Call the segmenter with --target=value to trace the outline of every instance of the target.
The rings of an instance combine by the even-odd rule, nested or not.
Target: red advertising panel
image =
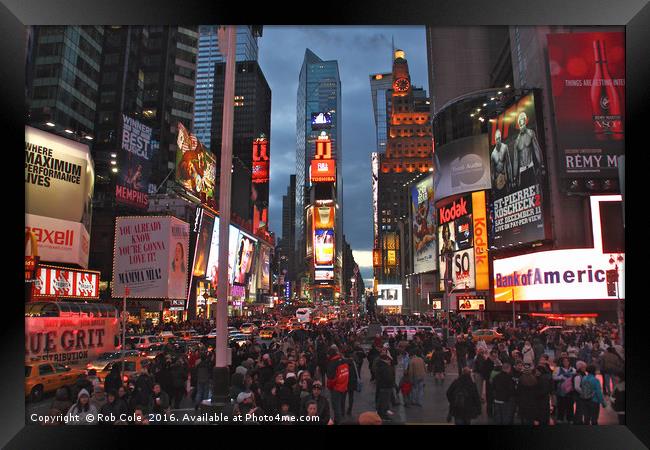
[[[253,206],[253,228],[255,232],[268,226],[269,183],[270,166],[269,145],[267,138],[263,135],[253,141],[252,160],[252,176],[251,199]]]
[[[616,182],[618,169],[617,156],[624,154],[625,68],[625,37],[623,32],[599,32],[595,33],[568,33],[548,35],[549,72],[551,78],[559,154],[560,175],[567,180],[566,186],[573,192],[619,191]]]
[[[311,182],[336,182],[336,161],[332,159],[314,159],[311,163]]]
[[[60,267],[42,265],[37,267],[35,275],[36,281],[33,285],[32,292],[34,298],[45,297],[70,298],[99,299],[99,290],[100,272],[71,269]]]

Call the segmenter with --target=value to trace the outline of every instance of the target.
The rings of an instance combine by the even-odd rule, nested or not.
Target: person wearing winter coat
[[[107,394],[107,401],[102,407],[99,412],[105,417],[110,416],[114,417],[115,421],[119,421],[122,414],[128,414],[128,408],[125,402],[119,397],[115,391],[109,391]],[[110,421],[104,420],[101,423],[105,425],[114,423]]]
[[[589,365],[586,370],[588,374],[581,380],[581,398],[585,401],[584,406],[586,409],[586,425],[598,425],[598,421],[600,410],[600,406],[606,407],[606,405],[602,391],[600,382],[595,378],[596,368],[594,365]]]
[[[573,378],[576,373],[575,368],[571,367],[570,360],[567,356],[561,359],[561,365],[556,368],[553,374],[553,379],[556,385],[557,408],[556,415],[556,419],[558,423],[571,423],[574,418],[574,395]]]
[[[77,402],[71,406],[67,412],[68,420],[65,424],[72,425],[90,425],[96,423],[98,411],[90,402],[90,397],[88,391],[85,389],[81,389],[77,396]]]
[[[612,391],[611,384],[612,386],[612,379],[614,374],[624,371],[625,367],[625,362],[621,356],[616,351],[613,346],[608,347],[606,352],[604,352],[600,358],[600,370],[603,377],[603,390],[605,395],[609,395]]]
[[[377,394],[377,411],[383,420],[391,420],[389,416],[394,414],[390,409],[391,398],[395,385],[395,370],[391,363],[391,355],[388,351],[382,353],[376,362],[375,370]]]
[[[535,355],[533,348],[528,340],[525,342],[521,352],[524,364],[530,364],[531,366],[534,365],[536,360]]]
[[[451,384],[446,393],[447,398],[449,402],[449,407],[448,422],[453,417],[456,425],[470,425],[472,420],[480,415],[481,411],[481,400],[476,386],[471,377],[471,369],[468,367],[464,367],[460,376]]]
[[[311,401],[315,401],[317,406],[316,416],[317,414],[320,419],[318,424],[328,424],[331,418],[330,411],[329,402],[322,394],[322,384],[319,380],[315,380],[312,385],[312,393],[308,396],[302,399],[300,415],[304,416],[308,415],[308,405]]]
[[[625,425],[625,379],[624,372],[620,372],[613,375],[614,381],[614,391],[613,391],[611,404],[612,408],[616,413],[618,417],[619,425]]]
[[[90,400],[91,405],[93,405],[98,412],[107,402],[106,395],[104,390],[105,389],[98,385],[94,387],[94,391]]]
[[[519,377],[519,381],[517,387],[517,402],[520,420],[522,425],[539,425],[539,419],[541,415],[540,406],[540,384],[538,379],[533,373],[529,364],[525,364],[522,375]]]
[[[168,394],[161,389],[161,385],[158,383],[154,384],[152,392],[153,392],[152,398],[151,409],[152,413],[157,414],[165,414],[171,411],[170,399]]]
[[[62,387],[63,388],[58,388],[56,392],[55,397],[51,405],[51,409],[58,410],[62,414],[66,413],[72,405],[72,403],[69,397],[68,390]]]
[[[169,397],[173,400],[173,406],[175,409],[179,409],[181,401],[186,389],[186,383],[188,376],[188,370],[180,360],[178,360],[171,367],[170,371],[172,386],[172,390]]]
[[[117,391],[122,384],[119,364],[113,364],[110,373],[106,377],[104,381],[104,389],[106,392],[113,391]]]
[[[502,364],[501,370],[490,380],[491,390],[493,397],[493,420],[496,425],[512,425],[514,416],[515,406],[515,399],[516,391],[511,364],[507,361]]]
[[[421,407],[424,400],[424,384],[426,373],[426,369],[424,361],[419,350],[409,350],[410,358],[406,373],[412,385],[411,399],[413,404]]]

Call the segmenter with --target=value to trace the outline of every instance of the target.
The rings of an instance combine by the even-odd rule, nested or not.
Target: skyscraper
[[[428,173],[432,165],[433,152],[430,107],[426,93],[423,89],[412,86],[407,62],[403,51],[396,49],[393,65],[391,89],[387,91],[388,99],[388,133],[385,153],[378,153],[377,207],[378,233],[376,249],[380,251],[382,264],[376,270],[375,275],[381,283],[401,283],[404,272],[404,265],[409,258],[408,234],[411,229],[407,221],[409,205],[408,197],[404,184],[421,173]]]
[[[385,152],[388,135],[387,129],[388,115],[387,107],[389,106],[389,93],[392,88],[392,73],[385,73],[370,75],[370,82],[373,110],[376,129],[376,152]]]
[[[215,64],[225,63],[225,59],[218,46],[217,25],[201,25],[199,31],[196,83],[196,93],[195,106],[193,114],[193,133],[209,150],[212,125],[212,114],[215,85],[214,87]],[[236,61],[258,61],[258,39],[262,34],[262,26],[241,25],[237,27]]]
[[[87,136],[94,138],[95,132],[95,115],[99,98],[100,67],[104,34],[104,26],[41,26],[33,28],[30,34],[26,75],[28,112],[27,124],[53,132],[62,133],[67,130],[66,137],[75,132],[78,137]]]
[[[338,267],[342,267],[342,213],[343,209],[342,198],[341,113],[341,84],[338,67],[338,62],[334,60],[324,61],[313,53],[310,49],[306,49],[300,73],[297,97],[296,171],[296,251],[299,258],[304,258],[306,254],[306,233],[305,208],[309,203],[309,176],[310,162],[314,156],[316,141],[321,131],[312,129],[311,120],[313,113],[330,113],[332,120],[331,127],[326,131],[331,141],[332,158],[336,161],[336,199],[338,208],[336,216],[335,235],[336,259],[338,263]],[[296,262],[296,269],[299,273],[305,269],[302,259]]]
[[[253,141],[263,134],[270,143],[271,101],[271,90],[257,61],[242,61],[236,63],[234,115],[233,142],[233,162],[231,211],[246,221],[252,221],[253,217],[252,185],[253,157]],[[225,75],[225,63],[216,63],[215,67],[214,88],[214,105],[212,111],[211,146],[219,169],[221,158],[221,143],[223,120],[223,102]],[[257,202],[266,203],[268,208],[268,187],[264,192],[256,192]],[[267,153],[270,157],[270,151],[267,147]],[[262,185],[257,185],[258,188],[263,189]]]
[[[286,280],[295,281],[295,262],[296,258],[295,245],[295,232],[296,228],[295,223],[296,197],[296,174],[291,174],[286,195],[283,196],[282,221],[282,239],[280,247],[284,264],[282,268],[287,270]]]

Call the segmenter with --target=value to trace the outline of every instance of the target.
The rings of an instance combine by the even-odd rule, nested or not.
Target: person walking
[[[624,371],[625,366],[625,362],[613,346],[609,346],[600,358],[600,369],[603,379],[603,391],[604,395],[610,395],[612,392],[612,379],[614,374]]]
[[[210,375],[212,368],[205,353],[199,358],[195,364],[196,374],[196,385],[195,406],[195,410],[198,410],[203,400],[210,398],[210,384],[211,380]]]
[[[553,379],[556,384],[557,407],[556,416],[557,423],[569,423],[573,422],[574,414],[574,399],[573,394],[575,391],[573,385],[573,379],[576,373],[575,368],[571,367],[569,356],[561,359],[560,365],[556,369],[553,375]]]
[[[480,415],[481,409],[481,403],[477,388],[471,377],[471,369],[468,367],[464,367],[459,377],[451,384],[446,393],[447,398],[449,402],[449,411],[447,419],[449,422],[453,416],[455,425],[470,425],[472,420]]]
[[[350,369],[350,377],[348,387],[347,395],[348,401],[348,405],[346,415],[351,415],[354,402],[354,392],[358,390],[361,382],[360,375],[360,371],[355,360],[353,356],[353,351],[349,348],[344,354],[345,360],[348,364]],[[344,395],[343,402],[343,408],[345,411],[345,401],[346,397]]]
[[[435,383],[443,386],[445,378],[445,354],[443,348],[438,344],[434,349],[431,358],[432,369],[434,374]]]
[[[383,420],[392,420],[390,416],[395,415],[390,409],[391,398],[395,385],[395,373],[394,368],[391,363],[391,354],[385,350],[380,356],[376,364],[375,370],[377,391],[377,412]]]
[[[426,373],[426,369],[424,361],[419,350],[413,350],[409,351],[409,357],[410,357],[406,373],[412,385],[411,398],[411,403],[422,408],[424,399],[424,382]]]
[[[600,406],[606,407],[601,385],[595,377],[596,371],[596,367],[593,365],[588,365],[586,370],[587,374],[582,380],[580,385],[581,389],[580,396],[584,402],[584,406],[586,410],[586,425],[598,425]]]
[[[582,380],[586,375],[586,370],[587,364],[581,360],[576,361],[576,373],[573,377],[574,387],[574,392],[573,394],[576,406],[574,416],[574,424],[578,425],[586,423],[587,419],[588,406],[582,398],[581,393]]]
[[[334,415],[334,424],[340,424],[344,416],[344,401],[348,391],[350,378],[350,369],[349,362],[342,358],[337,347],[333,346],[328,350],[327,380],[327,387],[330,393],[330,398]]]
[[[502,364],[500,372],[494,376],[490,383],[493,396],[493,414],[492,418],[495,425],[513,425],[515,405],[515,398],[516,392],[511,363],[507,361]]]
[[[611,403],[612,409],[617,413],[619,425],[625,425],[625,377],[624,372],[621,372],[613,374],[614,382],[614,388]]]
[[[467,359],[468,347],[466,342],[462,334],[458,336],[455,346],[458,371],[459,376],[462,372],[462,369],[467,366]]]

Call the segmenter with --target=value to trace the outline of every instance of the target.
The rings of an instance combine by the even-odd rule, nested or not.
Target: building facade
[[[215,74],[215,65],[219,63],[225,63],[225,59],[219,48],[217,25],[201,25],[199,29],[198,49],[196,79],[196,92],[193,116],[193,132],[200,141],[210,150],[210,145],[212,126],[212,115],[215,86],[214,82]],[[236,61],[258,61],[258,38],[262,36],[262,26],[241,25],[237,27]]]
[[[324,61],[307,48],[300,73],[297,97],[296,167],[296,252],[299,258],[306,258],[307,235],[310,231],[306,227],[306,208],[310,201],[310,183],[309,176],[310,164],[315,154],[317,137],[321,134],[319,130],[312,129],[312,113],[331,113],[331,125],[326,131],[331,143],[331,153],[336,165],[336,178],[334,195],[337,206],[335,229],[335,241],[336,263],[339,269],[343,266],[342,254],[343,206],[342,164],[341,95],[341,84],[337,60]],[[309,273],[305,259],[297,259],[296,264],[296,272]]]
[[[406,284],[404,278],[410,265],[411,255],[410,246],[409,203],[406,185],[421,174],[428,174],[433,167],[433,150],[431,128],[430,102],[424,89],[412,87],[406,58],[403,51],[397,50],[394,57],[392,76],[392,87],[387,93],[388,133],[385,152],[378,154],[377,193],[377,222],[376,227],[378,231],[375,253],[379,253],[379,261],[375,265],[375,278],[379,284]]]
[[[253,211],[252,189],[253,151],[253,141],[263,134],[270,143],[271,121],[271,90],[259,65],[256,61],[242,61],[236,63],[233,141],[233,157],[231,211],[245,221],[252,221]],[[223,119],[223,104],[225,73],[225,63],[215,63],[214,92],[214,101],[212,111],[211,146],[216,157],[217,165],[217,180],[219,176],[221,157],[221,146]],[[268,187],[265,192],[257,192],[259,201],[268,204]],[[269,157],[271,152],[267,149]],[[220,186],[218,181],[215,186]]]
[[[31,28],[28,41],[26,76],[26,96],[28,111],[26,124],[69,137],[76,136],[81,139],[87,136],[91,139],[95,137],[95,116],[99,99],[100,68],[105,30],[103,26],[43,26]]]

